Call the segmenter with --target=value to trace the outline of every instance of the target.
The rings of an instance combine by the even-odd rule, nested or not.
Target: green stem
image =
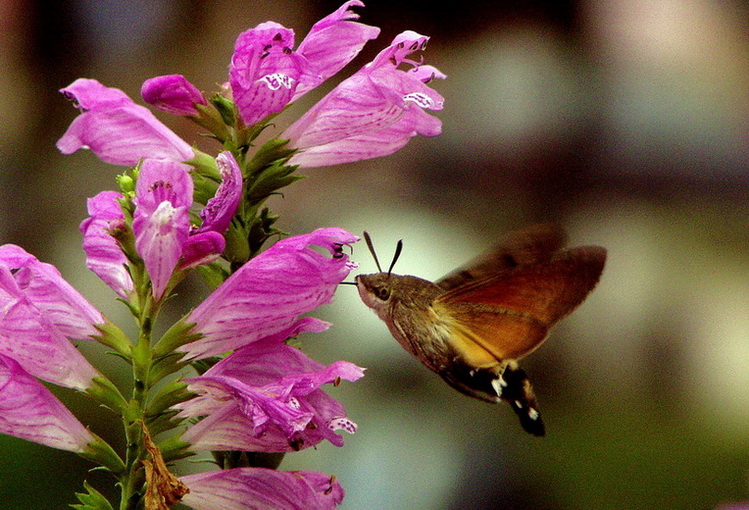
[[[154,301],[150,291],[146,288],[146,293],[140,293],[140,301],[143,305],[139,312],[138,322],[140,331],[137,343],[132,350],[132,361],[134,384],[132,397],[127,408],[123,411],[123,422],[125,430],[127,447],[125,461],[125,471],[120,480],[122,492],[120,510],[136,510],[142,502],[142,491],[145,480],[144,468],[141,461],[146,457],[147,453],[144,443],[144,435],[143,426],[148,395],[150,389],[149,378],[153,356],[151,345],[153,321],[158,313],[159,304]]]

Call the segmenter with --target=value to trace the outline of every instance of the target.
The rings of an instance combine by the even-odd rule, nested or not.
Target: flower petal
[[[223,234],[230,224],[242,197],[242,174],[238,164],[231,152],[226,151],[219,154],[216,159],[217,166],[221,175],[222,181],[214,197],[209,200],[204,208],[200,213],[202,224],[195,232],[213,231]]]
[[[292,50],[294,43],[294,32],[275,22],[266,22],[244,32],[238,36],[230,66],[230,82],[233,98],[243,121],[248,126],[254,124],[268,115],[279,112],[289,103],[295,92],[301,77],[308,72],[309,66],[305,59]]]
[[[90,335],[99,334],[94,324],[104,324],[104,319],[100,312],[64,279],[58,270],[50,264],[43,263],[16,245],[2,245],[0,249],[0,265],[10,271],[20,292],[42,312],[48,321],[52,324],[66,337],[72,339],[90,339]]]
[[[433,67],[420,66],[417,62],[406,59],[412,52],[423,49],[428,38],[414,32],[403,32],[369,64],[339,85],[285,131],[284,136],[291,141],[290,146],[302,150],[289,161],[302,166],[322,166],[354,161],[391,154],[404,146],[415,135],[433,136],[441,133],[441,122],[423,111],[441,109],[445,100],[425,83],[432,78],[445,76]],[[398,70],[402,62],[416,67],[410,71]],[[419,67],[427,67],[420,72]]]
[[[334,12],[317,22],[299,46],[297,52],[306,58],[314,71],[308,78],[301,81],[292,100],[296,100],[307,92],[338,72],[357,56],[367,41],[374,39],[379,35],[380,29],[376,27],[366,25],[353,21],[360,17],[349,9],[353,6],[363,7],[364,3],[358,0],[351,0],[346,2]]]
[[[346,163],[390,155],[396,152],[405,146],[411,138],[420,134],[424,136],[435,136],[441,134],[441,121],[417,108],[408,111],[398,122],[379,130],[347,137],[325,144],[310,147],[296,154],[291,158],[290,163],[306,167],[319,167]]]
[[[196,510],[239,510],[256,509],[297,510],[303,508],[307,510],[331,510],[336,508],[344,499],[344,491],[334,477],[317,472],[307,471],[299,471],[285,472],[262,468],[236,468],[189,475],[179,478],[191,491],[183,497],[182,502]]]
[[[194,152],[190,146],[154,117],[149,110],[136,104],[120,90],[106,87],[94,80],[80,79],[60,91],[72,99],[84,110],[71,124],[66,132],[57,142],[58,149],[65,154],[70,154],[82,148],[89,148],[103,161],[117,165],[133,166],[145,157],[169,159],[175,161],[185,161],[194,157]]]
[[[188,237],[183,244],[181,252],[182,260],[179,266],[180,270],[196,267],[200,265],[209,263],[218,259],[224,251],[226,243],[223,235],[216,232],[209,231],[195,234]]]
[[[183,246],[187,240],[190,228],[189,215],[189,208],[192,204],[193,190],[193,183],[184,165],[166,160],[148,160],[143,161],[136,186],[136,207],[133,224],[137,251],[143,260],[153,286],[153,294],[156,299],[161,298],[182,255]]]
[[[7,267],[0,266],[0,346],[0,353],[13,358],[23,366],[25,370],[37,377],[62,386],[83,390],[89,387],[93,378],[99,376],[98,372],[62,334],[49,320],[46,315],[26,297],[16,282],[12,273]]]
[[[325,439],[338,446],[342,446],[343,440],[334,430],[343,429],[353,434],[357,426],[347,418],[342,406],[319,388],[324,384],[337,383],[343,379],[353,381],[363,376],[363,369],[344,361],[336,362],[327,367],[311,359],[297,349],[275,341],[264,340],[240,349],[211,368],[204,375],[186,380],[190,390],[200,396],[176,406],[185,417],[207,416],[183,434],[182,439],[192,444],[196,450],[292,451],[313,446]]]
[[[87,445],[96,439],[47,388],[28,373],[13,359],[0,354],[0,433],[6,434],[55,448],[81,453],[85,451]]]
[[[87,267],[120,296],[126,299],[133,288],[133,283],[130,273],[126,270],[127,259],[111,232],[124,227],[124,215],[118,201],[123,197],[120,193],[112,191],[105,191],[87,200],[89,217],[81,223],[80,228],[83,235],[83,248],[86,253]]]
[[[155,77],[147,80],[142,85],[141,94],[144,100],[159,110],[176,115],[191,116],[197,116],[199,111],[195,108],[196,104],[206,105],[207,101],[201,92],[183,76],[175,74]]]
[[[270,248],[248,262],[220,286],[188,315],[185,322],[197,324],[195,330],[203,336],[199,340],[185,345],[178,350],[188,353],[188,358],[204,358],[239,348],[260,339],[283,332],[292,326],[299,315],[331,301],[338,285],[355,266],[342,251],[342,247],[357,241],[357,237],[341,229],[330,228],[317,230],[306,235],[292,237],[278,242]],[[309,245],[317,245],[331,252],[333,256],[328,257],[312,249]]]

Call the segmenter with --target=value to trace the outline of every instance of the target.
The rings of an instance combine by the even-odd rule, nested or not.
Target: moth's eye
[[[384,301],[388,299],[390,295],[390,290],[386,287],[380,287],[376,289],[376,294],[378,298]]]

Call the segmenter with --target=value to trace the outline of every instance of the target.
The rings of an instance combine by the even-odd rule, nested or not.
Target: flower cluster
[[[360,23],[352,9],[363,2],[352,0],[315,24],[298,47],[292,30],[268,21],[239,35],[230,64],[228,84],[208,97],[180,74],[147,79],[142,88],[143,99],[156,109],[193,120],[222,145],[215,158],[186,142],[120,90],[81,78],[60,91],[82,111],[56,144],[65,155],[86,147],[107,163],[131,167],[117,178],[118,190],[103,191],[88,201],[88,216],[80,225],[88,267],[127,305],[138,327],[138,337],[132,340],[65,281],[59,272],[13,244],[0,247],[0,432],[80,454],[112,472],[122,490],[120,508],[165,508],[179,501],[195,509],[287,508],[334,508],[343,500],[343,490],[333,476],[308,471],[284,472],[250,459],[266,454],[281,455],[327,442],[342,446],[341,430],[352,434],[357,428],[342,406],[321,388],[361,378],[364,370],[344,360],[323,366],[286,341],[301,334],[326,331],[330,324],[305,314],[332,300],[337,286],[355,266],[345,250],[359,238],[337,227],[284,238],[264,249],[266,241],[282,234],[265,201],[278,190],[298,180],[297,168],[345,163],[394,153],[416,135],[438,135],[442,125],[426,110],[440,110],[444,99],[426,84],[442,73],[409,57],[426,46],[427,37],[404,31],[369,64],[342,82],[286,130],[258,147],[254,142],[278,113],[345,67],[380,30]],[[121,417],[128,450],[121,455],[81,423],[39,380],[81,391]],[[156,339],[152,330],[162,306],[183,279],[196,271],[213,290],[207,298]],[[72,341],[98,341],[132,365],[134,388],[129,398],[79,353]],[[222,469],[178,478],[170,473],[166,463],[201,451],[211,451]],[[98,492],[88,484],[77,508],[88,510],[113,508]],[[182,378],[188,366],[196,370],[195,376]]]
[[[230,98],[239,115],[231,127],[255,127],[249,137],[256,135],[271,117],[339,71],[357,55],[367,41],[376,38],[380,29],[356,22],[357,16],[349,8],[363,5],[361,1],[351,0],[313,26],[306,38],[294,49],[294,31],[274,22],[266,22],[239,35],[230,64],[228,89],[209,100],[182,75],[161,76],[147,80],[141,89],[144,100],[159,110],[192,118],[212,131],[213,135],[225,144],[231,135],[219,114],[232,115],[223,100]],[[324,166],[356,161],[393,154],[416,135],[434,136],[441,134],[441,122],[426,110],[442,110],[444,98],[427,85],[432,79],[446,77],[435,68],[408,58],[414,53],[425,49],[429,37],[407,30],[401,34],[371,62],[343,81],[280,135],[295,152],[288,163],[305,167]],[[61,91],[74,100],[84,112],[73,123],[57,144],[62,153],[69,154],[83,147],[89,148],[104,161],[118,165],[134,165],[144,158],[159,158],[182,162],[194,159],[197,151],[167,128],[147,109],[135,103],[120,90],[108,88],[93,80],[80,79]]]

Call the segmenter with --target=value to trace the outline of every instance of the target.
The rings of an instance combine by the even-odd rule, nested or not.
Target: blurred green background
[[[332,389],[360,427],[341,449],[329,445],[287,456],[281,469],[315,469],[335,474],[348,492],[343,509],[707,509],[749,499],[749,4],[743,0],[477,1],[463,4],[420,1],[369,0],[361,20],[383,30],[341,77],[367,62],[398,33],[409,28],[432,37],[425,58],[449,76],[433,85],[446,97],[443,136],[417,139],[393,157],[301,172],[309,176],[270,202],[284,230],[296,234],[327,225],[372,233],[382,259],[389,259],[398,238],[406,243],[397,271],[435,279],[489,246],[505,231],[538,221],[558,221],[569,229],[573,244],[599,244],[609,248],[609,261],[599,287],[571,317],[554,329],[549,341],[522,364],[533,378],[549,433],[542,440],[524,434],[512,412],[461,396],[404,352],[351,288],[341,288],[335,302],[315,315],[335,323],[329,332],[303,338],[303,348],[320,361],[350,360],[368,369],[364,380]],[[0,243],[15,243],[60,268],[65,277],[116,322],[129,323],[124,309],[102,283],[86,271],[77,225],[85,216],[85,198],[113,187],[116,169],[84,151],[64,158],[53,146],[76,113],[57,91],[79,77],[95,78],[138,99],[142,80],[160,74],[181,73],[204,91],[225,80],[235,37],[243,30],[270,19],[296,29],[298,43],[312,24],[339,6],[340,1],[105,1],[87,2],[4,0],[0,5]],[[2,436],[0,442],[0,507],[4,509],[66,508],[85,478],[104,491],[111,482],[72,455]],[[58,391],[87,425],[106,438],[117,441],[121,426],[77,395]],[[85,345],[97,365],[117,380],[127,380],[125,365]],[[280,126],[291,122],[341,78],[334,78],[279,118]],[[189,142],[198,130],[185,120],[158,115]],[[197,301],[205,289],[186,285],[175,315]],[[375,269],[363,244],[354,251],[364,273]],[[208,140],[200,140],[201,148],[216,152]]]

